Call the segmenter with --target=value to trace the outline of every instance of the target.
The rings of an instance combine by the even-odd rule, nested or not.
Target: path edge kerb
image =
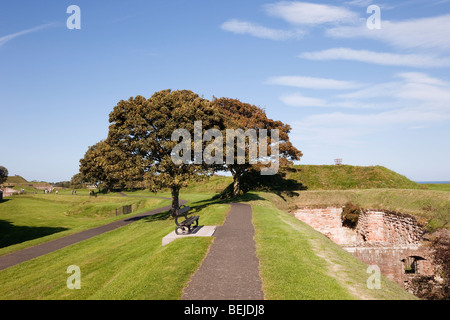
[[[261,290],[265,301],[266,299],[266,294],[264,286],[264,279],[262,273],[262,269],[261,260],[258,253],[258,242],[256,241],[256,237],[257,229],[255,226],[254,220],[255,216],[255,213],[253,209],[253,206],[250,205],[252,210],[252,224],[254,229],[253,240],[255,244],[255,254],[258,260],[258,270],[259,276],[261,280]]]

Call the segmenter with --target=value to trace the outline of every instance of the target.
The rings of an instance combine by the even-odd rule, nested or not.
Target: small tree
[[[349,228],[353,229],[356,228],[357,224],[358,224],[359,216],[361,212],[361,208],[358,206],[350,202],[348,202],[343,208],[343,210],[341,214],[342,225]]]
[[[0,184],[2,184],[7,180],[8,176],[8,171],[4,166],[0,166]]]
[[[71,188],[76,189],[84,188],[86,183],[85,184],[85,179],[82,173],[77,173],[71,178],[70,185]]]
[[[104,142],[101,142],[89,147],[83,158],[80,161],[80,172],[85,182],[95,185],[100,191],[100,187],[106,179],[106,174],[104,166],[103,155]]]
[[[116,186],[122,187],[126,186],[131,188],[136,187],[137,180],[142,180],[143,171],[133,162],[133,158],[128,158],[122,150],[104,141],[100,141],[88,149],[83,159],[80,160],[80,172],[85,182],[93,184],[99,188],[99,192],[101,187],[108,188],[112,188]]]

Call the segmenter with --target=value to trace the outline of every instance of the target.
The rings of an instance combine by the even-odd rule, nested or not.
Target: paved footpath
[[[254,230],[252,222],[252,210],[249,204],[233,203],[223,226],[218,227],[214,235],[214,241],[206,257],[198,271],[193,276],[188,286],[184,291],[182,300],[261,300],[265,298],[262,291],[262,284],[259,273],[259,261],[255,253]]]
[[[139,220],[148,216],[169,210],[172,206],[166,206],[161,208],[156,209],[127,218],[123,219],[101,226],[64,237],[11,253],[6,255],[0,256],[0,270],[2,270],[15,265],[60,249],[73,244],[121,227]],[[184,204],[186,201],[180,199],[180,204]]]

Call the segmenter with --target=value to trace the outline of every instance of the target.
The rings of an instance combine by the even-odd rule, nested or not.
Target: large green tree
[[[292,144],[289,140],[290,126],[280,121],[276,121],[267,117],[265,111],[254,105],[242,102],[238,99],[224,98],[214,98],[212,104],[223,116],[225,120],[225,124],[228,129],[242,130],[244,133],[249,129],[253,129],[260,134],[259,129],[267,129],[267,138],[262,140],[258,140],[257,159],[251,159],[251,147],[250,138],[246,137],[245,144],[245,162],[240,164],[238,160],[237,141],[233,150],[233,162],[227,161],[227,167],[233,176],[234,184],[234,196],[239,195],[241,190],[240,183],[242,175],[252,169],[260,171],[268,167],[262,163],[268,159],[273,162],[277,162],[275,167],[291,165],[294,160],[300,160],[302,153],[296,148]],[[271,133],[273,129],[278,129],[278,155],[272,154],[272,142],[274,142]],[[267,157],[260,157],[260,151],[262,146],[267,152]]]
[[[143,177],[147,187],[154,192],[163,188],[170,188],[172,195],[172,213],[179,208],[179,192],[181,188],[187,185],[189,181],[199,179],[211,173],[213,167],[206,165],[203,160],[195,156],[194,133],[195,122],[202,121],[202,128],[223,130],[223,119],[217,108],[211,107],[211,102],[188,90],[163,90],[153,94],[151,98],[147,99],[142,96],[133,97],[126,101],[120,101],[110,114],[109,119],[110,123],[107,143],[120,149],[137,168],[143,172]],[[184,159],[182,163],[173,160],[174,152]],[[181,129],[189,136],[176,135],[174,140],[174,133]],[[188,148],[176,149],[183,142]],[[201,141],[201,149],[205,145]],[[203,135],[204,129],[199,133]]]

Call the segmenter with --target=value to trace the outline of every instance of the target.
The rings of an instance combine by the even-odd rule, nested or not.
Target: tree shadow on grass
[[[273,192],[285,200],[285,197],[293,197],[299,195],[297,191],[303,190],[307,190],[307,187],[295,180],[285,178],[286,174],[282,172],[272,176],[261,176],[260,173],[255,171],[256,172],[249,172],[243,177],[241,186],[243,193],[238,196],[233,196],[233,183],[228,186],[223,192],[208,199],[193,202],[186,204],[190,206],[189,215],[195,214],[201,211],[210,205],[219,204],[228,204],[240,202],[240,203],[261,200],[267,200],[256,194],[250,191],[258,191]],[[134,218],[137,220],[143,219],[145,222],[149,222],[174,219],[168,210],[160,213],[143,217]]]
[[[1,248],[31,240],[38,238],[44,237],[55,233],[67,230],[67,228],[59,227],[47,227],[25,226],[17,226],[8,221],[4,220],[0,220],[0,248]]]
[[[214,196],[208,199],[197,201],[190,203],[185,204],[190,206],[189,216],[193,214],[197,213],[201,211],[205,208],[211,205],[216,204],[228,204],[236,202],[246,202],[256,200],[263,200],[265,199],[256,194],[250,193],[246,193],[246,194],[236,197],[228,199],[220,199]],[[151,215],[143,216],[132,218],[129,220],[142,220],[145,222],[150,222],[168,220],[174,220],[174,217],[172,217],[170,211],[164,211],[159,213]]]
[[[217,195],[214,196],[209,199],[202,200],[192,203],[190,213],[196,213],[201,211],[205,208],[211,205],[218,204],[223,204],[240,203],[253,201],[260,200],[266,200],[255,193],[245,193],[241,195],[236,197],[223,198]]]
[[[276,194],[284,200],[288,197],[293,197],[298,196],[300,191],[306,190],[309,188],[296,180],[287,178],[287,172],[297,169],[283,168],[283,170],[274,175],[261,175],[260,171],[252,170],[243,174],[240,180],[240,190],[244,197],[249,191],[270,192]],[[221,192],[222,193],[216,197],[223,199],[232,199],[233,197],[234,184],[232,182],[226,189]]]
[[[142,221],[148,222],[161,221],[170,219],[171,217],[170,211],[165,211],[155,214],[146,216],[142,218],[144,220]]]

